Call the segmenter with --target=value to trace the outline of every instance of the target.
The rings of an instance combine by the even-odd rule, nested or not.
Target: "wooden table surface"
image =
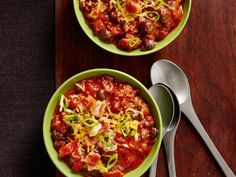
[[[85,34],[80,27],[74,13],[72,0],[56,0],[55,14],[56,22],[56,86],[58,86],[72,75],[85,70],[93,68],[104,67],[117,69],[125,72],[135,77],[139,80],[148,88],[152,85],[149,74],[151,65],[157,60],[164,58],[171,60],[181,67],[189,79],[194,107],[202,123],[209,135],[224,158],[231,168],[236,173],[236,99],[236,4],[235,0],[197,0],[192,2],[192,7],[189,19],[186,26],[178,38],[168,46],[158,52],[146,56],[136,57],[127,57],[115,55],[105,51],[94,44]],[[224,175],[203,141],[188,120],[183,115],[176,136],[175,153],[177,177],[220,177]],[[161,147],[157,172],[157,177],[167,177],[168,175],[166,160],[163,147]],[[61,176],[58,171],[56,176]]]

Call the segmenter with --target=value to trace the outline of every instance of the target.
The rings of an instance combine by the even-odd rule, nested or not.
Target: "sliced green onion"
[[[132,130],[130,134],[131,136],[135,136],[137,134],[137,130],[133,129],[135,130]]]
[[[112,145],[113,137],[108,135],[107,133],[104,133],[104,135],[101,135],[99,139],[99,140],[103,145],[107,146],[111,146]]]
[[[61,96],[59,98],[60,102],[59,100],[59,106],[60,106],[59,110],[61,113],[65,105],[64,102],[64,98],[65,96],[61,94]]]
[[[87,119],[81,121],[81,123],[89,127],[92,127],[98,124],[99,123],[98,120],[94,119],[96,118],[90,117],[89,118],[85,118]]]
[[[60,101],[59,100],[59,104],[60,108],[59,106],[59,111],[62,112],[64,106],[63,95],[61,95],[59,99]]]
[[[121,125],[125,125],[128,121],[127,117],[126,119],[123,119],[120,123]]]
[[[61,112],[65,109],[63,108],[68,108],[68,101],[66,97],[62,94],[61,95],[59,99],[59,104],[60,108],[59,106],[59,111]]]
[[[99,168],[99,172],[102,173],[107,173],[108,171],[108,169],[102,166],[102,167]]]
[[[110,130],[107,131],[102,135],[99,137],[99,141],[102,145],[104,150],[107,151],[113,151],[117,149],[117,143],[113,141],[115,134],[112,130],[108,131]]]
[[[73,112],[73,111],[69,109],[64,107],[63,111],[69,114],[72,114]]]
[[[112,143],[111,145],[107,146],[106,145],[103,147],[104,151],[108,152],[109,151],[113,151],[117,150],[117,143]]]
[[[68,125],[72,124],[71,123],[76,121],[78,117],[78,115],[76,114],[69,114],[71,115],[66,115],[63,117],[63,121]]]
[[[72,122],[70,125],[74,131],[74,133],[76,129],[77,129],[76,126],[75,122]],[[75,132],[74,135],[75,134],[76,134]]]
[[[107,173],[108,171],[109,170],[105,167],[103,165],[101,160],[99,160],[99,161],[96,165],[96,169],[98,169],[100,173]]]
[[[129,135],[130,131],[130,130],[129,126],[123,126],[125,127],[121,127],[121,131],[122,133],[125,137]]]
[[[99,122],[98,124],[94,126],[90,129],[89,134],[90,137],[95,136],[97,135],[99,131],[102,127],[102,126]]]
[[[143,16],[147,18],[152,21],[155,21],[159,20],[160,16],[156,11],[147,11],[145,12],[144,12]],[[152,15],[152,17],[149,16]]]
[[[76,114],[72,114],[70,115],[65,115],[64,118],[66,118],[70,120],[73,120],[79,116]]]
[[[77,139],[79,138],[77,132],[78,134],[78,125],[77,127],[75,122],[73,122],[72,121],[71,126],[73,130],[74,138]]]
[[[134,37],[130,39],[129,44],[131,47],[135,47],[140,41],[140,38],[136,37]]]
[[[114,165],[115,167],[115,165],[117,162],[118,158],[118,154],[117,153],[112,155],[111,155],[109,159],[108,160],[106,167],[108,170],[112,168]]]
[[[119,11],[120,9],[121,11],[122,7],[121,4],[119,0],[116,0],[116,5]]]
[[[119,121],[119,125],[122,126],[124,126],[131,118],[130,114],[129,113],[125,113],[121,118]]]
[[[158,0],[155,2],[154,9],[157,9],[155,10],[162,8],[160,7],[165,6],[169,7],[169,5],[163,0]]]

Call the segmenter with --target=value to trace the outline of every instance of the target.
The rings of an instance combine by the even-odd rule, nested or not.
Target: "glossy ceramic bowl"
[[[51,137],[50,129],[52,116],[57,105],[59,100],[58,99],[60,94],[65,92],[75,83],[81,80],[86,78],[104,75],[109,75],[114,76],[118,80],[125,83],[128,83],[134,87],[140,89],[140,93],[145,100],[149,105],[156,122],[156,126],[159,130],[159,134],[158,134],[156,143],[154,144],[151,152],[150,153],[139,167],[131,171],[124,176],[129,177],[140,176],[149,168],[156,157],[158,153],[160,147],[162,134],[162,124],[160,112],[158,106],[146,87],[135,78],[123,72],[115,70],[109,69],[104,69],[94,69],[85,71],[73,76],[63,83],[56,91],[51,98],[46,109],[43,122],[43,136],[45,145],[48,153],[51,159],[55,165],[65,176],[76,177],[80,177],[79,173],[74,173],[63,161],[59,159],[57,151],[54,149]]]
[[[87,23],[79,7],[79,0],[73,0],[74,8],[77,19],[81,27],[88,37],[96,44],[105,50],[115,54],[127,56],[138,56],[150,54],[155,52],[163,48],[169,44],[175,39],[176,39],[183,29],[188,19],[190,13],[191,7],[191,0],[185,0],[184,7],[184,15],[181,21],[177,27],[171,32],[162,40],[156,43],[156,47],[154,49],[143,51],[139,49],[129,52],[122,50],[118,48],[113,44],[110,44],[105,42],[98,37],[93,34],[93,32]]]

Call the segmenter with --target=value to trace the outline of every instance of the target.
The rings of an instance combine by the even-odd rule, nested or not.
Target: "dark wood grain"
[[[169,59],[181,67],[185,72],[190,82],[193,103],[196,111],[202,123],[218,149],[235,174],[236,170],[236,157],[235,153],[236,143],[236,45],[236,6],[235,0],[215,1],[217,0],[203,0],[193,1],[190,17],[185,28],[179,37],[167,47],[153,54],[140,57],[127,57],[115,55],[105,51],[94,44],[85,34],[80,27],[75,16],[73,9],[73,4],[71,0],[60,0],[56,1],[56,86],[58,86],[69,77],[79,72],[92,68],[105,67],[117,69],[128,73],[140,80],[146,87],[150,87],[151,83],[149,73],[151,65],[157,60],[164,58]],[[184,177],[220,177],[224,175],[208,149],[186,117],[182,116],[176,138],[175,152],[177,176]],[[163,148],[160,149],[159,161],[157,171],[157,176],[166,177],[168,176],[166,161]]]

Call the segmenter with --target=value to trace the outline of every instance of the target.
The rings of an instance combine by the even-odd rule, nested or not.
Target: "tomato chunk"
[[[63,158],[64,157],[68,155],[69,154],[70,154],[75,151],[78,147],[78,142],[76,141],[72,141],[74,142],[71,142],[64,146],[59,150],[59,157]]]
[[[95,166],[98,162],[99,161],[101,156],[99,154],[91,152],[92,153],[90,153],[86,156],[85,161],[86,163],[92,166]]]
[[[59,153],[59,157],[63,158],[64,157],[67,155],[72,153],[73,151],[72,147],[69,145],[65,145],[67,146],[64,146],[60,149]]]
[[[103,177],[123,177],[124,174],[120,171],[118,170],[113,170],[113,171],[103,174]]]
[[[141,9],[139,3],[134,1],[135,0],[129,0],[126,5],[126,8],[128,12],[132,13],[136,13],[140,11]]]

